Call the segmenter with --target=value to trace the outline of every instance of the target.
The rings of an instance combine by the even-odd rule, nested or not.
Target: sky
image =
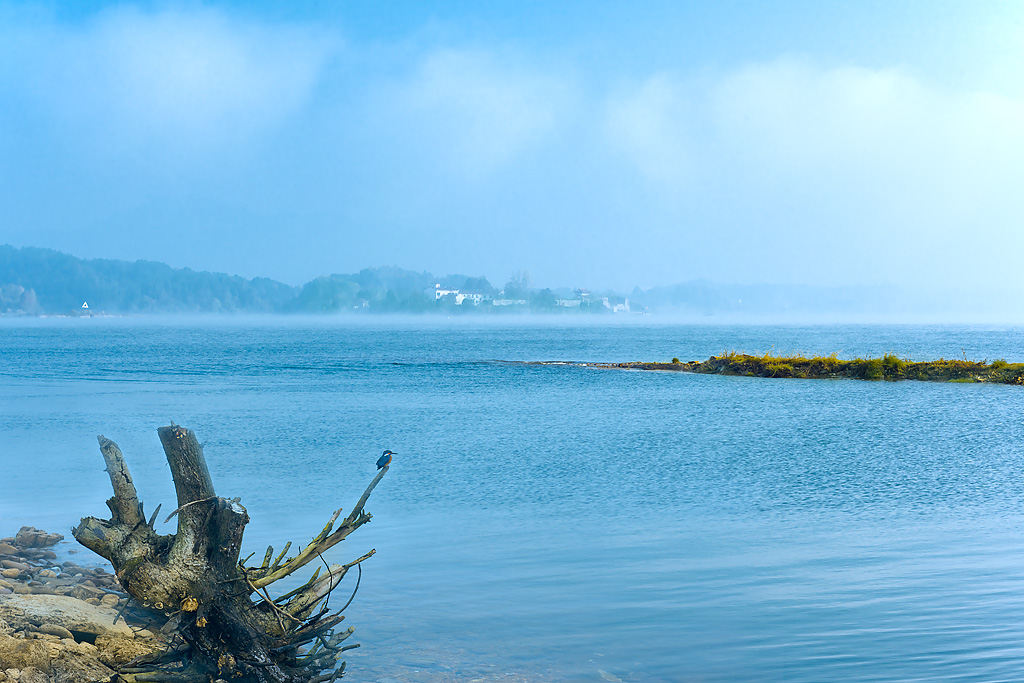
[[[987,291],[1020,300],[1024,288],[1024,3],[1004,2],[568,2],[371,2],[364,0],[313,2],[12,3],[0,1],[0,243],[53,248],[85,258],[141,259],[300,284],[321,275],[383,265],[486,277],[500,287],[514,272],[527,271],[536,286],[644,288],[698,279],[737,284],[878,285]]]

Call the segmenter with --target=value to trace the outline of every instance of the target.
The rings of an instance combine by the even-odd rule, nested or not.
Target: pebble
[[[0,571],[0,575],[1,575],[7,578],[15,578],[19,577],[22,573],[20,569],[12,568],[6,568]]]
[[[18,555],[18,550],[13,546],[9,543],[5,542],[0,542],[0,554],[9,555]]]
[[[14,593],[23,595],[27,595],[32,593],[32,588],[28,587],[29,586],[22,584],[14,586],[13,591]]]
[[[73,639],[72,633],[64,627],[57,624],[50,623],[46,623],[37,628],[40,633],[49,634],[58,637],[58,639]]]
[[[105,594],[100,600],[100,604],[104,606],[111,607],[116,607],[119,602],[119,597],[113,594]]]
[[[97,598],[88,598],[84,601],[87,603],[95,606],[99,606],[101,604],[99,599]]]

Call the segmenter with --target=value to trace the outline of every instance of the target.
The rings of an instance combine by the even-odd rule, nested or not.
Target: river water
[[[517,361],[699,360],[722,351],[832,353],[847,357],[894,352],[914,360],[960,357],[1024,361],[1024,329],[956,326],[741,326],[480,321],[271,319],[191,320],[0,320],[0,536],[27,524],[66,534],[82,515],[106,516],[110,489],[94,437],[101,433],[121,444],[146,507],[173,508],[173,488],[155,429],[172,421],[197,431],[219,494],[241,497],[251,517],[244,554],[309,540],[338,506],[351,507],[374,473],[374,462],[385,447],[399,454],[367,506],[375,519],[329,553],[328,562],[346,562],[375,547],[347,617],[363,647],[348,654],[350,680],[357,681],[988,681],[1024,678],[1024,389],[1011,386],[742,378],[523,364]],[[353,587],[348,578],[331,600],[343,605]]]

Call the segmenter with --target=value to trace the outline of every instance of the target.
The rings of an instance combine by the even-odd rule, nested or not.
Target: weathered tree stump
[[[127,683],[197,683],[219,680],[265,683],[314,683],[334,680],[344,673],[343,651],[359,646],[342,644],[354,629],[335,630],[345,616],[318,606],[351,568],[373,555],[374,550],[347,564],[330,566],[322,577],[319,568],[303,586],[273,600],[266,590],[269,585],[292,574],[372,519],[363,509],[370,494],[389,468],[380,469],[348,516],[334,529],[342,510],[337,510],[322,531],[296,556],[285,559],[291,542],[276,557],[269,547],[261,565],[249,567],[239,560],[243,531],[250,518],[239,500],[216,496],[200,443],[191,430],[173,424],[158,430],[177,492],[177,533],[159,536],[155,531],[156,511],[147,521],[122,453],[114,441],[98,436],[115,496],[106,502],[112,513],[111,519],[84,518],[72,534],[82,544],[110,561],[124,590],[139,603],[170,616],[167,629],[180,637],[164,653],[122,669],[117,680]]]

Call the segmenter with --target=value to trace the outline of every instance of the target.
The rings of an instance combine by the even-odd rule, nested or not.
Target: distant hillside
[[[49,249],[1,245],[0,250],[0,313],[57,314],[80,310],[83,302],[88,302],[91,310],[112,313],[185,313],[240,312],[266,313],[284,311],[291,305],[297,294],[297,288],[266,278],[247,279],[239,276],[172,268],[164,263],[145,261],[130,262],[104,259],[84,260]]]
[[[99,259],[85,260],[50,249],[0,245],[0,315],[81,314],[84,301],[89,303],[89,311],[114,314],[157,313],[407,313],[438,311],[468,313],[470,307],[460,307],[449,300],[437,301],[432,291],[435,285],[490,294],[497,292],[485,278],[460,275],[436,276],[428,272],[413,272],[393,266],[364,269],[354,274],[339,274],[316,278],[300,288],[265,278],[248,279],[238,276],[173,268],[160,262]]]
[[[538,289],[531,287],[527,274],[517,273],[500,289],[484,278],[455,274],[441,276],[389,266],[363,269],[357,273],[321,276],[297,288],[266,278],[247,279],[239,276],[174,268],[160,262],[99,259],[85,260],[49,249],[1,245],[0,250],[0,315],[82,314],[82,302],[89,302],[89,311],[113,314],[180,313],[272,313],[341,314],[438,313],[446,315],[499,315],[535,313],[554,315],[605,314],[646,312],[700,319],[710,315],[733,319],[790,319],[828,315],[872,319],[883,316],[944,318],[959,310],[981,313],[992,310],[994,303],[969,292],[953,292],[941,296],[921,297],[890,287],[821,287],[777,284],[737,285],[697,280],[643,290],[635,288],[628,298],[612,291],[592,292],[582,288]]]

